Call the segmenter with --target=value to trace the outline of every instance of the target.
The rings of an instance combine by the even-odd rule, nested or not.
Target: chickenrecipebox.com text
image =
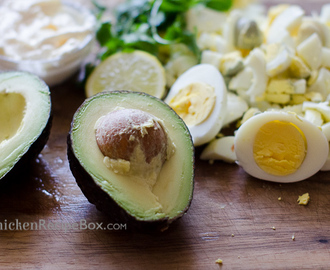
[[[19,219],[9,220],[6,219],[0,222],[0,231],[61,231],[65,231],[63,232],[75,230],[79,231],[88,230],[105,230],[114,231],[127,230],[127,223],[113,223],[93,222],[89,222],[83,218],[77,222],[52,221],[51,220],[39,219],[37,221],[29,222],[20,221]]]

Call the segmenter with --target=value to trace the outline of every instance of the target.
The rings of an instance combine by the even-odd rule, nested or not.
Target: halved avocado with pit
[[[16,71],[0,72],[0,167],[0,180],[6,178],[17,171],[32,160],[36,158],[43,148],[47,141],[50,133],[52,119],[51,114],[51,100],[49,88],[45,83],[36,76],[29,73]]]
[[[184,215],[189,207],[193,196],[194,180],[194,148],[190,134],[183,120],[165,103],[159,99],[144,93],[125,91],[101,92],[86,100],[75,113],[68,136],[68,158],[72,172],[83,193],[91,203],[96,205],[97,209],[110,215],[115,221],[129,224],[130,228],[144,230],[165,230],[174,221]],[[111,167],[107,166],[107,157],[98,143],[96,136],[102,117],[108,116],[110,128],[119,124],[114,119],[120,115],[126,114],[129,120],[132,114],[146,114],[159,123],[166,134],[167,140],[165,144],[169,153],[162,163],[160,171],[154,182],[150,184],[147,176],[139,176],[144,170],[138,170],[127,173],[118,172]],[[134,134],[126,137],[127,141],[123,140],[119,143],[114,142],[109,151],[120,146],[120,150],[129,151],[129,142],[135,141],[146,137]],[[151,139],[143,151],[154,153],[153,149],[159,149],[151,144],[160,141]],[[118,157],[112,157],[111,160],[127,162],[125,155]],[[118,120],[123,128],[118,134],[125,133],[126,120]],[[150,129],[146,129],[143,134],[151,134]],[[108,133],[105,137],[109,137]]]

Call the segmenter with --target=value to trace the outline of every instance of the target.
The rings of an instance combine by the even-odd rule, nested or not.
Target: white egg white
[[[302,19],[305,13],[301,7],[297,5],[291,5],[282,12],[275,18],[270,27],[268,31],[267,40],[267,44],[276,43],[286,43],[284,44],[294,47],[294,41],[290,35],[289,31],[291,31],[301,24]]]
[[[203,160],[220,160],[224,161],[228,163],[233,163],[237,160],[236,155],[234,149],[234,141],[235,137],[233,136],[226,136],[211,141],[205,148],[202,152],[200,158]]]
[[[250,175],[260,179],[277,182],[286,183],[301,181],[310,177],[319,171],[323,166],[328,157],[329,149],[329,144],[326,137],[320,128],[301,117],[300,117],[293,113],[274,111],[268,111],[254,116],[247,120],[237,131],[235,135],[234,147],[238,162],[239,165]],[[259,167],[255,161],[253,154],[253,150],[254,138],[261,127],[265,124],[275,120],[290,122],[297,126],[302,131],[305,136],[307,145],[307,152],[304,160],[300,167],[294,173],[283,176],[278,176],[267,173]]]
[[[223,78],[221,74],[217,68],[210,64],[199,64],[189,69],[178,78],[171,88],[165,100],[166,103],[170,103],[173,97],[178,94],[180,90],[192,83],[201,82],[209,85],[214,88],[216,98],[215,102],[214,107],[207,119],[206,119],[201,123],[197,125],[187,125],[192,137],[195,146],[199,146],[208,142],[212,140],[218,133],[221,129],[226,115],[227,105],[227,90]]]
[[[227,92],[227,111],[225,119],[223,123],[223,126],[229,125],[240,119],[249,108],[248,104],[242,97],[231,92]]]
[[[330,142],[330,122],[329,122],[325,123],[325,124],[321,126],[322,131],[325,135],[328,141]],[[329,154],[327,159],[323,166],[320,170],[323,171],[329,171],[330,169],[330,152],[329,150]]]

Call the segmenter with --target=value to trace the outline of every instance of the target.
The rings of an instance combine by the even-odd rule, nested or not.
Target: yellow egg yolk
[[[297,199],[298,204],[303,205],[307,205],[310,199],[309,193],[306,193],[298,197],[298,201]]]
[[[171,100],[169,104],[174,110],[183,120],[186,124],[192,126],[197,125],[201,123],[208,118],[213,109],[215,102],[216,98],[213,87],[205,83],[197,82],[188,85],[180,90]]]
[[[263,125],[256,134],[253,147],[253,153],[255,161],[260,168],[266,172],[273,175],[282,176],[288,175],[294,173],[300,166],[304,160],[307,150],[307,146],[306,139],[302,131],[295,125],[293,123],[276,120],[274,120]]]

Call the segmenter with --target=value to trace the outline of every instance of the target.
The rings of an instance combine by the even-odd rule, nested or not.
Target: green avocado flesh
[[[166,104],[160,100],[149,95],[135,92],[119,91],[101,93],[87,99],[77,111],[74,116],[68,141],[71,146],[74,156],[79,162],[82,168],[96,184],[98,188],[102,189],[114,202],[130,216],[137,220],[144,221],[154,221],[163,219],[169,222],[181,216],[188,210],[193,195],[194,177],[194,150],[190,134],[182,119]],[[174,154],[165,162],[154,186],[150,188],[138,181],[134,181],[134,177],[116,173],[105,166],[103,161],[104,157],[97,144],[95,137],[95,124],[99,118],[119,108],[142,110],[161,120],[171,140],[175,146]]]
[[[49,121],[51,106],[49,87],[37,77],[31,74],[23,72],[4,72],[0,74],[0,164],[0,179],[7,175],[30,149],[32,146],[35,147],[35,143],[43,133]],[[36,147],[41,151],[45,141],[42,141],[43,145]]]

